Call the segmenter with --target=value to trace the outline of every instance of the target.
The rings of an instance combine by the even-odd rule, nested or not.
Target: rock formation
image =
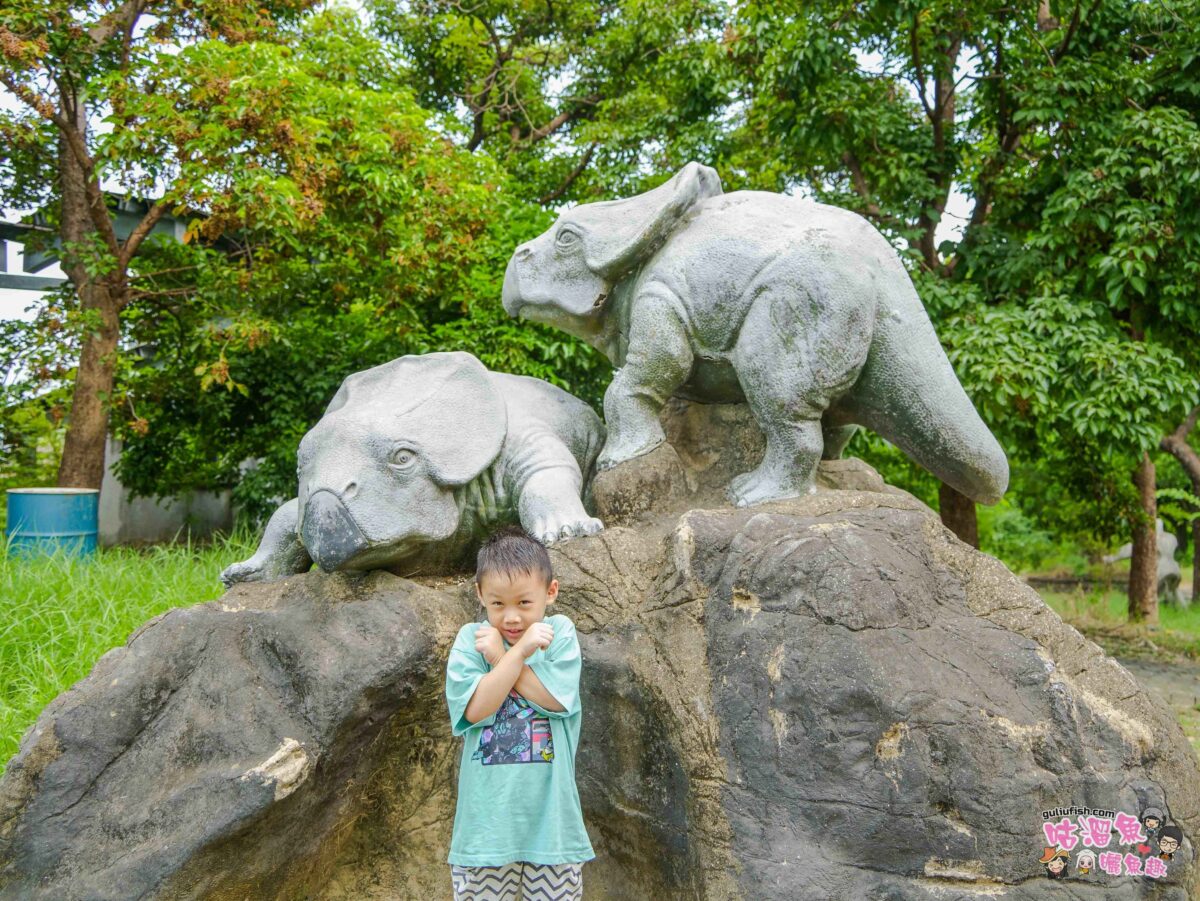
[[[1190,898],[1200,887],[1192,844],[1200,830],[1200,768],[1173,715],[998,562],[959,542],[926,507],[853,460],[822,464],[821,489],[816,495],[746,509],[703,505],[739,452],[735,442],[693,443],[653,478],[669,501],[627,513],[628,524],[554,546],[551,554],[563,589],[556,609],[576,622],[584,652],[583,733],[577,761],[585,819],[598,857],[583,869],[588,898],[707,899]],[[450,736],[442,690],[444,657],[458,627],[475,613],[466,575],[414,582],[385,572],[313,573],[235,587],[218,601],[168,612],[145,625],[42,713],[0,782],[0,899],[384,899],[449,897],[448,847],[459,749]],[[1043,810],[1074,805],[1130,811],[1157,806],[1186,836],[1162,880],[1092,874],[1052,882],[1041,867]],[[636,507],[619,484],[598,484],[597,505]],[[666,428],[687,431],[688,416],[717,421],[729,411],[679,409]]]

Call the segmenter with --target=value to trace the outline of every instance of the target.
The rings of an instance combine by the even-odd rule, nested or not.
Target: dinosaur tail
[[[955,490],[981,503],[994,504],[1002,497],[1008,485],[1009,469],[1005,453],[980,416],[958,380],[906,272],[896,260],[901,277],[890,280],[888,296],[881,296],[872,346],[861,375],[842,406],[856,422],[873,429]]]

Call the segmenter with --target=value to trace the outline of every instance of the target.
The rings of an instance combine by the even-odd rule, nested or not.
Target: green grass
[[[126,548],[101,549],[93,558],[79,559],[63,554],[31,559],[8,556],[0,540],[0,693],[0,761],[6,761],[16,752],[20,738],[48,702],[89,673],[97,659],[113,647],[122,645],[136,628],[150,618],[173,607],[188,606],[217,598],[223,591],[218,575],[224,567],[253,553],[253,538],[243,535],[202,545],[186,544],[156,546],[141,550]]]
[[[1102,647],[1110,656],[1152,660],[1170,665],[1168,670],[1190,685],[1196,677],[1196,660],[1200,660],[1200,603],[1183,610],[1170,606],[1160,605],[1158,626],[1135,625],[1128,622],[1127,595],[1120,588],[1088,591],[1078,590],[1071,592],[1039,591],[1044,600],[1066,620]],[[1163,695],[1195,750],[1200,754],[1200,710],[1194,698],[1171,690]],[[1151,677],[1156,685],[1158,676]]]
[[[1181,657],[1200,660],[1200,604],[1194,604],[1183,610],[1167,605],[1159,605],[1159,623],[1156,628],[1128,623],[1128,597],[1122,589],[1105,590],[1060,592],[1040,589],[1039,594],[1060,616],[1103,647],[1109,655],[1158,658],[1168,662]]]

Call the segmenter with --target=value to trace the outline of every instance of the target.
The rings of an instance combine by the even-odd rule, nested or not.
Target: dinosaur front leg
[[[607,442],[597,462],[597,470],[603,470],[647,453],[665,441],[665,436],[658,417],[662,407],[690,374],[693,358],[689,335],[676,309],[678,301],[659,295],[643,296],[634,299],[629,331],[629,343],[624,364],[614,375],[604,399]]]
[[[597,533],[603,530],[603,522],[587,513],[580,499],[581,475],[577,465],[572,462],[542,469],[530,476],[521,491],[518,510],[521,523],[526,530],[544,544],[551,544],[558,540]]]
[[[222,572],[220,578],[227,588],[238,582],[274,580],[289,575],[306,572],[311,566],[311,558],[299,538],[297,529],[298,509],[298,499],[292,499],[278,508],[269,520],[257,551],[251,558],[231,565]]]

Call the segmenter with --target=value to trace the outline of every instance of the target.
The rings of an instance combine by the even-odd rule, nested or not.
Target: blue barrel
[[[6,531],[10,554],[33,555],[62,551],[81,556],[94,554],[97,548],[99,491],[95,489],[69,488],[25,488],[8,490],[7,526]]]

